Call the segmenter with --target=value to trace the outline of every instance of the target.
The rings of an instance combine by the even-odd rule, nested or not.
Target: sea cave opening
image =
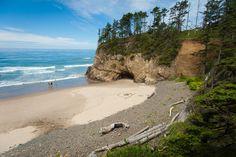
[[[133,74],[127,71],[124,71],[120,74],[119,79],[132,79],[133,81],[134,77]]]

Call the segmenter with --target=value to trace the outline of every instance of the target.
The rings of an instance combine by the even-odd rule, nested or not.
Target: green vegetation
[[[193,40],[200,41],[202,40],[203,32],[202,30],[198,29],[194,29],[192,30],[185,30],[181,32],[180,36],[180,40]]]
[[[197,96],[196,99],[197,106],[195,108],[197,111],[191,115],[187,121],[183,123],[177,123],[170,127],[170,133],[167,137],[162,140],[161,145],[166,148],[160,153],[161,155],[174,156],[174,154],[177,156],[191,156],[189,155],[198,156],[203,156],[208,154],[217,152],[221,148],[235,143],[236,133],[235,109],[236,99],[236,84],[226,84],[214,88],[214,89],[203,95]]]
[[[107,157],[154,157],[155,155],[150,147],[146,146],[131,146],[133,147],[129,147],[119,148],[115,150],[117,151],[110,151],[107,153]]]
[[[206,47],[204,54],[206,59],[205,62],[205,73],[208,77],[203,89],[199,91],[199,95],[195,97],[194,105],[190,107],[192,111],[188,119],[184,122],[173,124],[169,129],[167,137],[163,137],[157,145],[158,147],[152,151],[141,146],[132,146],[123,148],[118,151],[122,156],[133,156],[132,152],[136,152],[140,151],[141,153],[134,156],[143,157],[144,151],[148,152],[146,156],[150,157],[154,156],[167,157],[171,156],[175,157],[202,156],[235,156],[236,136],[236,13],[236,0],[208,0],[204,14],[204,20],[203,27],[198,29],[198,31],[201,36],[196,35],[191,31],[186,31],[182,34],[182,38],[186,38],[186,34],[191,34],[190,36],[193,38],[202,40]],[[197,78],[182,77],[177,80],[180,81],[185,81],[193,89],[199,89],[202,85],[201,80]],[[207,59],[208,55],[212,55],[217,56],[213,61]],[[108,157],[111,154],[116,154],[117,150],[108,153]]]
[[[147,60],[156,56],[159,60],[159,64],[170,65],[173,60],[176,56],[180,45],[181,39],[183,39],[183,36],[188,36],[191,34],[182,35],[182,28],[185,21],[185,17],[188,13],[188,8],[189,4],[187,0],[183,0],[176,3],[177,4],[168,10],[166,8],[162,8],[156,7],[150,12],[153,17],[153,22],[151,25],[147,25],[147,13],[142,11],[133,13],[128,13],[122,16],[121,20],[114,20],[112,24],[108,23],[103,29],[99,29],[99,40],[98,40],[100,47],[106,48],[106,53],[114,55],[118,54],[127,55],[138,53],[141,53]],[[169,12],[169,18],[167,23],[166,17]],[[198,34],[198,31],[195,32]]]
[[[203,80],[202,82],[201,78],[197,77],[191,77],[183,76],[178,78],[177,77],[176,81],[181,82],[186,82],[186,83],[188,86],[190,90],[194,90],[195,91],[200,89],[203,85]]]

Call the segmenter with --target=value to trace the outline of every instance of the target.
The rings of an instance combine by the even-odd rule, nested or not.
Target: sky
[[[0,48],[23,48],[66,49],[97,49],[98,29],[104,27],[107,22],[111,22],[115,19],[120,19],[124,13],[131,12],[140,11],[140,10],[149,12],[156,6],[168,8],[172,7],[178,0],[0,0]],[[188,0],[191,4],[190,13],[190,20],[189,24],[191,27],[195,25],[195,21],[197,8],[197,0]],[[204,6],[207,0],[200,0],[200,10],[204,11]],[[147,20],[151,22],[151,17]]]

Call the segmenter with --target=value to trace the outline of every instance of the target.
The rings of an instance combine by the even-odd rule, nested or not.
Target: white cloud
[[[75,48],[88,49],[95,48],[96,46],[96,44],[87,42],[81,42],[76,40],[72,38],[60,37],[53,37],[40,35],[28,33],[18,32],[8,31],[4,30],[0,30],[0,47],[9,47],[9,45],[11,45],[10,47],[15,48],[17,44],[15,43],[21,43],[21,46],[25,46],[27,47],[31,46],[33,49],[33,47],[44,48]]]
[[[12,27],[3,27],[4,30],[12,31],[17,32],[24,32],[24,30],[18,28]]]
[[[109,17],[114,18],[118,18],[123,14],[129,12],[137,11],[142,10],[148,11],[148,10],[152,9],[159,0],[98,0],[100,1],[94,0],[57,0],[75,11],[81,16],[82,16],[86,18],[90,18],[94,15],[98,15],[103,14]]]
[[[156,6],[169,8],[173,6],[178,0],[98,0],[100,1],[94,0],[57,0],[61,3],[75,11],[78,15],[83,17],[87,19],[91,19],[96,15],[105,15],[111,18],[112,19],[116,19],[120,18],[123,14],[129,12],[140,11],[140,10],[149,12]],[[190,15],[190,25],[194,25],[196,16],[197,4],[198,0],[188,0],[191,4]],[[201,5],[200,6],[200,10],[202,11],[204,10],[204,6],[207,1],[208,0],[200,0]],[[201,14],[199,14],[199,19],[201,18]]]
[[[155,0],[148,0],[150,1],[144,0],[129,0],[130,2],[130,6],[135,10],[149,10],[153,8],[154,5],[155,7],[156,2],[155,4]]]

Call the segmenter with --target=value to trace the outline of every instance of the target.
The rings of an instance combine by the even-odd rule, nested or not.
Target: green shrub
[[[225,85],[220,85],[216,87],[207,93],[203,95],[197,96],[196,99],[197,104],[207,106],[215,106],[222,107],[224,105],[235,105],[236,103],[236,84],[223,84]]]
[[[188,84],[189,89],[195,91],[201,89],[201,88],[203,85],[203,83],[199,77],[191,77],[183,76],[178,78],[177,77],[176,81],[181,82],[186,82],[187,86]]]
[[[198,30],[197,29],[193,30],[186,30],[181,32],[180,37],[181,40],[200,40],[201,42],[202,38],[202,34],[203,34],[202,30]]]
[[[194,124],[209,130],[210,134],[209,132],[207,139],[209,145],[215,145],[218,147],[222,147],[226,146],[230,144],[233,144],[236,139],[236,123],[235,119],[236,115],[236,84],[224,84],[216,87],[211,90],[207,93],[203,95],[197,96],[195,100],[197,104],[196,108],[198,109],[199,114],[198,118],[194,117],[190,119],[193,123]]]
[[[195,91],[200,89],[202,87],[203,83],[204,82],[190,82],[188,85],[190,89],[191,90]]]
[[[188,156],[192,153],[190,152],[196,151],[199,147],[201,143],[201,136],[200,136],[202,129],[200,128],[185,122],[182,122],[174,124],[169,128],[169,134],[167,137],[162,139],[160,143],[161,147],[161,151],[159,151],[159,156],[174,156],[172,157],[178,156],[176,157]]]
[[[129,147],[120,148],[110,151],[107,153],[106,157],[154,157],[155,155],[153,151],[152,151],[150,147],[146,146],[127,146]]]

